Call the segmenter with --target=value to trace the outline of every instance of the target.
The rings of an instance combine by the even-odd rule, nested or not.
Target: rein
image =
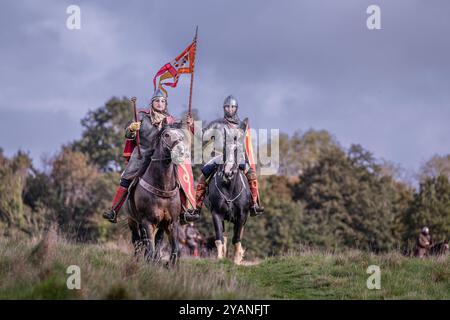
[[[160,141],[164,144],[164,146],[163,150],[168,150],[170,153],[172,150],[172,149],[167,143],[164,139],[165,138],[160,137]],[[171,160],[172,158],[172,156],[168,156],[170,157],[160,158],[151,158],[151,161],[160,161]],[[161,133],[161,137],[163,135],[166,130],[165,130]]]
[[[238,173],[242,183],[242,186],[240,191],[238,194],[238,195],[231,199],[228,199],[224,193],[222,192],[218,186],[217,181],[217,173],[214,177],[215,186],[222,197],[227,203],[228,206],[231,207],[231,205],[236,199],[240,197],[242,193],[246,188],[245,184],[242,177],[242,175],[238,170]]]
[[[139,180],[139,185],[149,192],[163,198],[170,198],[175,196],[178,194],[179,184],[180,183],[176,182],[174,189],[167,191],[168,190],[163,190],[152,185],[146,181],[141,177]],[[163,151],[168,150],[170,153],[171,149],[171,148],[164,139],[163,137],[160,137],[160,140],[164,146],[163,147]],[[172,159],[171,155],[170,157],[156,158],[151,157],[151,161],[150,164],[155,161],[163,161]],[[165,130],[160,134],[163,135],[165,131]]]

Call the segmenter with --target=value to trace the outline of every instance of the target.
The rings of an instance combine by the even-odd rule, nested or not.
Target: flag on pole
[[[196,48],[196,38],[180,55],[178,55],[175,59],[168,63],[163,66],[156,74],[153,80],[154,90],[156,90],[156,84],[158,81],[158,86],[167,96],[167,92],[163,86],[176,87],[181,74],[191,74],[194,68]]]

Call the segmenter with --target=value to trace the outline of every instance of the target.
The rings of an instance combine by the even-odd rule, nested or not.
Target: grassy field
[[[132,258],[132,248],[126,243],[98,245],[71,244],[59,238],[54,233],[41,240],[27,241],[0,239],[0,299],[450,299],[450,257],[427,259],[406,258],[396,253],[376,255],[355,251],[339,254],[310,251],[305,251],[279,257],[269,258],[242,266],[234,266],[230,260],[219,261],[211,259],[182,259],[178,268],[169,270],[162,266],[150,265]],[[381,269],[381,290],[367,290],[366,282],[369,276],[366,272],[368,265],[378,265]],[[81,271],[81,290],[68,290],[66,283],[69,276],[66,272],[69,265],[78,265]]]

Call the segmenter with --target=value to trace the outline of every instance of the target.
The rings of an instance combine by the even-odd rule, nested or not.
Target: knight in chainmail
[[[116,191],[113,199],[111,208],[103,214],[103,217],[111,222],[116,223],[117,219],[118,213],[126,199],[128,194],[128,189],[132,181],[136,176],[140,170],[143,163],[146,157],[151,156],[152,151],[154,150],[158,141],[157,137],[160,131],[167,124],[173,124],[176,120],[168,113],[167,106],[167,96],[158,88],[154,93],[151,100],[151,107],[147,110],[141,110],[138,114],[138,121],[128,123],[125,129],[125,138],[129,140],[136,140],[136,131],[139,131],[140,141],[140,146],[141,154],[146,156],[139,157],[138,148],[134,148],[127,164],[121,176],[120,184]]]
[[[238,102],[236,98],[231,95],[225,98],[223,105],[224,117],[211,122],[203,131],[203,139],[207,135],[206,141],[210,138],[219,145],[223,145],[225,150],[227,150],[227,141],[230,141],[230,135],[239,145],[244,146],[245,131],[247,127],[247,120],[241,121],[237,114],[238,108]],[[196,208],[193,212],[193,220],[197,220],[200,216],[206,192],[206,188],[210,177],[216,172],[218,165],[223,159],[223,154],[219,154],[211,158],[201,169],[202,173],[198,179],[196,190]],[[251,198],[251,216],[256,216],[264,213],[264,208],[259,204],[258,193],[258,184],[256,172],[251,167],[245,152],[239,152],[240,157],[236,160],[239,164],[239,168],[244,171],[245,175],[248,180],[252,197]],[[215,135],[214,132],[224,132],[224,135],[219,134]],[[218,139],[223,139],[223,141],[215,141]]]
[[[417,239],[416,246],[414,254],[414,256],[421,258],[427,256],[432,243],[431,238],[429,231],[429,228],[425,226],[426,227],[423,227],[419,236]]]

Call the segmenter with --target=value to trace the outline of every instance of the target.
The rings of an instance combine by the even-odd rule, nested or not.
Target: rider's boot
[[[200,256],[198,248],[196,247],[194,250],[193,254],[195,258],[199,258]]]
[[[113,223],[117,223],[117,221],[118,213],[124,202],[128,194],[128,189],[120,185],[117,189],[113,200],[111,209],[103,213],[103,217]]]
[[[206,180],[203,174],[201,174],[196,189],[196,208],[193,210],[191,210],[185,214],[185,217],[186,221],[191,222],[198,220],[200,217],[202,205],[205,197],[206,191]]]
[[[251,198],[250,215],[253,216],[257,216],[261,215],[264,211],[264,207],[260,206],[258,202],[258,183],[256,173],[251,170],[249,170],[249,171],[246,175],[249,184],[252,197]]]

